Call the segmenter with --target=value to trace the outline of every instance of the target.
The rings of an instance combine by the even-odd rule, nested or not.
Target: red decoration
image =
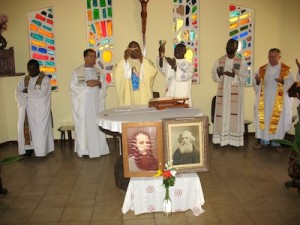
[[[37,20],[38,19],[44,21],[47,19],[43,16],[39,14],[35,14],[37,15],[35,16]]]

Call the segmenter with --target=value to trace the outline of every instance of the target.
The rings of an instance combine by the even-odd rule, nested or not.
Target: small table
[[[73,125],[68,125],[70,126],[62,126],[58,128],[58,131],[62,132],[61,133],[61,144],[64,144],[65,146],[65,132],[67,132],[69,143],[70,144],[74,143],[73,142],[72,137],[72,131],[76,130],[75,129]]]
[[[134,211],[135,215],[145,213],[151,213],[156,212],[163,211],[163,202],[165,195],[165,189],[162,185],[162,177],[158,177],[154,178],[150,177],[141,177],[137,178],[131,178],[129,184],[124,201],[122,209],[123,214],[127,213],[130,209]],[[185,211],[191,209],[194,215],[198,216],[205,211],[201,208],[204,203],[204,197],[200,180],[197,173],[187,173],[185,174],[176,174],[176,180],[175,185],[170,187],[170,195],[172,203],[172,212],[180,212]]]
[[[122,156],[122,123],[131,122],[144,122],[161,121],[166,118],[175,118],[182,117],[186,118],[199,116],[203,116],[203,113],[199,109],[195,108],[169,108],[161,110],[156,110],[158,109],[152,107],[148,107],[148,105],[140,105],[136,106],[126,106],[108,109],[98,114],[96,123],[98,124],[100,130],[104,131],[103,132],[113,136],[114,138],[118,137],[120,141],[119,148],[119,152]],[[117,184],[120,183],[128,183],[129,178],[124,178],[123,169],[120,165],[115,164],[119,170],[115,170],[115,177],[116,185],[120,188]],[[119,173],[123,175],[123,180],[117,182]],[[116,147],[116,141],[115,144]]]

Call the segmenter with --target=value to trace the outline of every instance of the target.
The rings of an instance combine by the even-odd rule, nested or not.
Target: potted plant
[[[293,188],[297,188],[298,193],[300,194],[300,121],[298,118],[298,121],[295,125],[295,133],[294,140],[292,141],[284,139],[277,139],[272,141],[285,145],[290,146],[292,151],[291,150],[291,155],[289,159],[288,175],[293,179],[290,181],[285,182],[285,186],[288,188],[293,187]],[[297,111],[298,117],[299,119],[300,117],[300,106],[298,106]]]
[[[22,158],[18,156],[9,156],[11,157],[7,157],[1,160],[0,161],[0,195],[6,195],[7,193],[7,189],[3,187],[2,183],[1,174],[1,166],[4,165],[14,162],[18,161]]]

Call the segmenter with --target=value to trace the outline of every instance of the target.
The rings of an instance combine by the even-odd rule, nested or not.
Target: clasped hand
[[[96,80],[88,80],[86,81],[87,85],[87,86],[92,87],[98,86],[100,89],[102,85],[100,81]]]
[[[235,72],[232,68],[232,72],[226,71],[225,73],[224,71],[224,67],[218,67],[217,69],[217,73],[220,78],[223,74],[224,75],[234,78],[235,76]]]

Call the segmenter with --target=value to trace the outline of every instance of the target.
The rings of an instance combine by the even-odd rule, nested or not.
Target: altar
[[[163,211],[163,202],[165,195],[165,189],[162,183],[162,177],[137,177],[133,178],[130,178],[130,180],[124,201],[122,209],[122,213],[125,214],[130,210],[133,210],[135,215],[146,213],[160,212]],[[170,195],[172,203],[172,212],[181,212],[191,210],[195,216],[199,216],[203,212],[202,205],[204,205],[204,197],[200,180],[197,173],[188,173],[184,174],[176,174],[176,180],[175,185],[170,187]]]
[[[97,122],[98,126],[106,130],[113,132],[122,133],[122,123],[127,122],[144,122],[161,121],[162,119],[169,118],[190,117],[203,116],[203,113],[199,109],[195,108],[167,108],[162,110],[158,110],[152,107],[148,107],[148,105],[140,105],[136,106],[126,106],[114,108],[109,109],[102,112],[97,115]]]

